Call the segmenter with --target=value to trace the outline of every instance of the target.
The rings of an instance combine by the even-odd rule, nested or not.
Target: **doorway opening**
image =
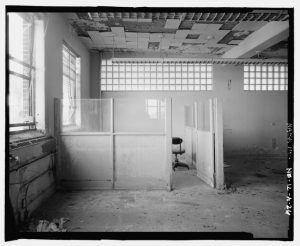
[[[213,188],[220,189],[224,189],[224,174],[223,151],[223,129],[222,106],[221,102],[217,98],[199,101],[198,101],[191,105],[184,106],[184,135],[183,144],[184,152],[179,157],[179,161],[188,165],[188,169],[183,165],[176,168],[175,169],[172,174],[172,189],[178,189],[196,186],[207,185]],[[176,146],[173,145],[172,153],[176,156]]]

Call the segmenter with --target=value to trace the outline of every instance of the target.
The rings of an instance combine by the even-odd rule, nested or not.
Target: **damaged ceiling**
[[[288,22],[289,16],[287,10],[253,10],[237,12],[151,12],[149,8],[147,12],[137,12],[129,11],[127,7],[125,11],[65,13],[68,21],[89,49],[94,49],[102,51],[155,53],[155,52],[171,54],[198,55],[205,58],[221,58],[226,52],[239,45],[257,31],[271,22]],[[271,42],[267,48],[265,44],[259,47],[255,54],[249,55],[249,58],[278,58],[283,59],[287,58],[287,36],[280,35],[275,44]]]

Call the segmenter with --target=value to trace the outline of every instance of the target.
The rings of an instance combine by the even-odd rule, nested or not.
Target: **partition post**
[[[198,124],[199,126],[198,121],[198,102],[195,102],[194,105],[194,110],[195,124],[193,132],[192,130],[192,134],[193,134],[191,139],[192,139],[192,165],[196,166],[197,169],[197,158],[199,158],[199,156],[197,156],[198,142],[197,138]],[[193,136],[195,136],[195,142],[193,142]],[[195,148],[193,148],[193,144],[195,143]],[[193,149],[195,149],[195,155],[194,154]],[[195,159],[195,161],[194,163],[194,159]],[[194,157],[193,156],[195,156],[195,158]]]
[[[115,150],[114,137],[114,100],[115,99],[111,98],[111,128],[110,126],[111,132],[110,130],[111,138],[111,153],[112,175],[112,189],[115,189],[115,153],[114,148]]]
[[[214,116],[215,136],[215,140],[214,138],[215,144],[215,170],[216,174],[215,176],[216,182],[215,182],[217,190],[218,189],[222,189],[224,185],[224,177],[223,148],[223,128],[222,109],[222,105],[220,101],[216,98],[214,98]]]
[[[165,101],[166,105],[165,129],[166,139],[166,176],[168,181],[167,186],[168,191],[171,191],[172,189],[172,100],[171,98],[167,98]]]
[[[216,187],[216,167],[215,150],[216,152],[215,145],[215,126],[214,121],[215,123],[215,118],[214,111],[215,113],[214,106],[214,101],[211,99],[209,99],[209,119],[210,117],[209,124],[209,130],[211,134],[211,139],[212,147],[213,149],[211,158],[213,167],[213,183],[212,185],[215,189]]]

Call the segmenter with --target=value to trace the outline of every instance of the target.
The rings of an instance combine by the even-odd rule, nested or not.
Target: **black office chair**
[[[172,144],[176,146],[178,146],[179,144],[179,150],[178,147],[172,149],[172,153],[175,154],[175,161],[173,163],[173,169],[175,172],[175,168],[180,166],[181,167],[187,167],[185,168],[189,169],[189,166],[187,164],[180,162],[179,161],[177,156],[180,155],[184,154],[186,150],[182,149],[181,144],[184,141],[181,138],[177,137],[173,137],[172,140]]]

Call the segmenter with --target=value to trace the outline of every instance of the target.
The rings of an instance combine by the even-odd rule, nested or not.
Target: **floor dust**
[[[173,192],[155,190],[151,191],[132,191],[118,190],[58,192],[38,209],[31,217],[38,219],[43,219],[51,221],[53,218],[66,217],[71,220],[65,225],[68,231],[74,232],[85,231],[91,232],[136,231],[162,231],[233,232],[250,232],[257,238],[287,238],[289,216],[285,215],[286,197],[286,177],[285,173],[286,161],[281,159],[256,159],[252,158],[242,160],[233,158],[225,160],[228,166],[225,171],[226,190],[215,190],[203,183],[196,175],[196,170],[177,169],[173,176],[174,188]]]

